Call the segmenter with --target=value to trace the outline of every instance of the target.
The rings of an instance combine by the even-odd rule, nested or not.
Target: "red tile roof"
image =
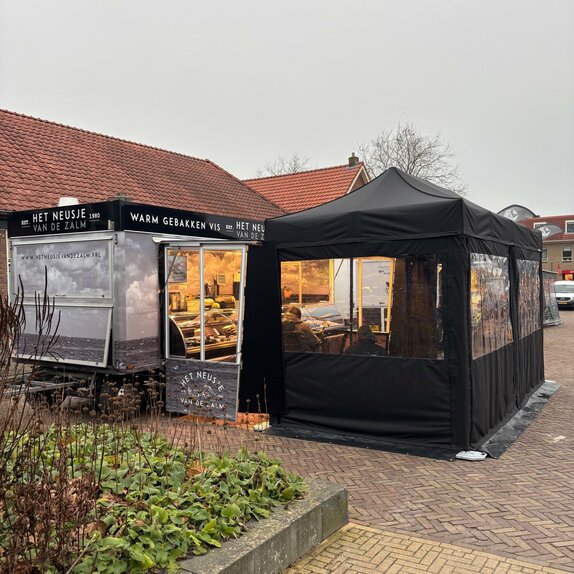
[[[566,226],[565,221],[574,221],[574,213],[569,215],[547,216],[540,216],[523,220],[520,223],[533,230],[536,223],[545,223],[551,225],[556,225],[565,231]],[[562,233],[553,235],[544,241],[553,241],[574,240],[574,234],[570,233]]]
[[[365,180],[361,183],[366,183],[368,179],[363,163],[359,162],[356,166],[351,167],[344,165],[284,175],[244,180],[244,182],[268,199],[272,201],[288,212],[301,211],[338,198],[355,189],[353,184],[364,173]]]
[[[105,201],[114,196],[123,195],[136,202],[192,211],[261,220],[284,214],[281,209],[233,176],[212,162],[30,117],[7,111],[0,110],[0,210],[6,211],[31,209],[55,206],[62,195],[76,197],[82,203]]]

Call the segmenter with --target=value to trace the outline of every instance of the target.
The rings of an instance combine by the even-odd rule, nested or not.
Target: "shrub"
[[[262,453],[251,454],[243,447],[234,458],[224,451],[220,435],[215,437],[216,452],[202,453],[203,431],[210,423],[197,418],[178,426],[161,414],[161,382],[150,377],[139,386],[123,385],[121,393],[110,384],[97,400],[92,389],[86,389],[86,396],[76,398],[89,401],[77,414],[72,413],[70,398],[59,394],[33,402],[29,399],[39,357],[48,354],[57,337],[57,321],[54,316],[54,305],[45,294],[36,297],[36,332],[42,335],[28,352],[29,361],[26,365],[12,361],[25,325],[21,293],[12,302],[0,297],[0,572],[15,574],[68,574],[141,572],[158,569],[177,570],[177,559],[190,554],[201,554],[230,537],[240,536],[248,527],[249,521],[268,517],[273,507],[304,495],[305,486],[301,478],[285,471],[279,462]],[[130,419],[139,410],[140,398],[138,386],[146,389],[147,417],[144,421]],[[217,429],[225,435],[226,425]],[[204,431],[213,439],[212,430]]]
[[[285,471],[279,463],[262,453],[252,454],[243,449],[234,457],[227,454],[189,452],[174,445],[163,436],[141,430],[136,426],[127,427],[103,424],[78,424],[67,428],[54,426],[37,436],[28,433],[20,437],[7,471],[18,477],[3,500],[0,544],[5,553],[0,558],[0,565],[11,572],[46,572],[103,573],[142,572],[156,568],[178,569],[176,560],[190,553],[201,555],[227,538],[241,535],[250,520],[268,517],[274,506],[302,496],[305,487],[301,479]]]

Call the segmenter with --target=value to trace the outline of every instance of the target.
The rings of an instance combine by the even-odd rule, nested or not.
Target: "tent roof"
[[[489,211],[463,198],[454,192],[407,174],[393,167],[359,189],[331,202],[297,213],[268,220],[266,227],[266,237],[279,243],[298,244],[308,244],[312,243],[333,244],[379,239],[399,240],[458,235],[466,235],[482,239],[517,245],[530,249],[540,249],[539,235],[503,217]]]

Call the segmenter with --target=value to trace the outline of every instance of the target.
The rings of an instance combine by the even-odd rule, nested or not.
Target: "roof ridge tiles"
[[[290,173],[275,175],[271,176],[267,176],[256,178],[250,178],[243,180],[244,182],[255,181],[259,181],[267,179],[271,179],[283,177],[294,176],[312,173],[343,168],[346,168],[350,170],[357,169],[364,167],[364,162],[359,162],[354,166],[350,166],[347,164],[318,168]]]
[[[82,128],[80,128],[57,122],[4,109],[0,109],[0,113],[4,113],[39,122],[78,132],[84,133],[89,135],[129,144],[144,148],[150,149],[198,161],[211,163],[213,166],[219,167],[208,159],[204,159],[159,147],[134,141],[119,137],[101,133]]]
[[[541,215],[534,217],[527,218],[527,220],[542,220],[552,218],[573,218],[574,220],[574,214],[566,214],[562,215]]]

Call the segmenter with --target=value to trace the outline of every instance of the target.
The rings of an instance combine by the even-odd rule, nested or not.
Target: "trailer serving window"
[[[193,413],[235,419],[241,352],[244,298],[244,284],[247,250],[246,245],[221,241],[207,244],[167,243],[164,249],[164,263],[165,285],[164,293],[167,388],[166,408],[173,412]]]
[[[241,318],[242,308],[243,270],[245,255],[244,247],[239,248],[208,246],[204,247],[169,247],[166,252],[166,268],[167,284],[165,304],[168,310],[168,349],[167,356],[219,362],[238,363],[241,343]]]
[[[35,239],[13,239],[11,263],[13,267],[11,291],[13,296],[18,292],[22,295],[26,323],[17,348],[20,358],[106,367],[110,342],[113,301],[112,273],[113,251],[113,235],[95,234],[91,236],[83,235],[81,241],[71,236],[64,238],[51,238],[50,242]],[[45,292],[53,303],[51,332],[46,330],[45,320],[35,298]]]

